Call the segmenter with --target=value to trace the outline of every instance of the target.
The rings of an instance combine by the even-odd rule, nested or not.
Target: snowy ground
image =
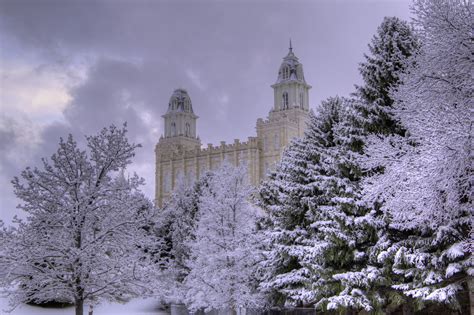
[[[126,304],[106,304],[98,306],[94,310],[94,315],[165,315],[169,315],[169,313],[159,309],[159,304],[156,300],[150,299],[135,299]],[[74,315],[74,307],[62,308],[63,309],[37,307],[26,305],[20,305],[12,313],[7,313],[6,310],[8,307],[8,302],[5,298],[0,298],[0,314],[5,315]],[[87,314],[88,307],[85,307],[84,314]]]

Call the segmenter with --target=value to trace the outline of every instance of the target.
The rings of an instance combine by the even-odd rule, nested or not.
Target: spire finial
[[[289,42],[289,51],[292,52],[292,42],[290,37]]]

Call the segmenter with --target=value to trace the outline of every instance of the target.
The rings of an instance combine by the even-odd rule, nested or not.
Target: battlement
[[[212,145],[214,144],[209,143],[206,148],[201,149],[200,151],[202,154],[215,153],[225,152],[237,150],[242,150],[250,148],[257,147],[258,142],[256,137],[249,137],[247,142],[242,142],[238,139],[235,139],[233,143],[229,144],[228,144],[224,141],[220,141],[220,145],[216,146]]]
[[[192,149],[183,150],[183,147],[168,145],[165,144],[163,145],[158,144],[156,148],[157,157],[161,160],[172,160],[186,158],[201,157],[209,155],[213,155],[225,153],[235,151],[239,151],[251,149],[258,149],[258,137],[248,137],[248,141],[242,142],[238,139],[235,139],[233,143],[228,144],[224,141],[220,141],[220,145],[214,145],[211,143],[207,144],[207,147],[202,148],[198,146]]]

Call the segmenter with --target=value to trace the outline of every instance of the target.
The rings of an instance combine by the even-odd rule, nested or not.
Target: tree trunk
[[[81,299],[77,300],[76,299],[75,306],[75,315],[83,315],[83,311],[84,301]]]
[[[474,278],[472,277],[468,277],[467,281],[467,285],[469,294],[469,300],[470,314],[473,315],[474,315]]]
[[[347,315],[356,315],[356,310],[350,307],[348,308],[347,308],[345,312],[346,314]]]
[[[414,311],[412,305],[408,300],[402,307],[402,311],[403,315],[413,315],[414,313]]]

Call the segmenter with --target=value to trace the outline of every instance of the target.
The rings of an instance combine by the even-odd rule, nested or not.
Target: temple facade
[[[257,186],[279,160],[284,149],[294,137],[302,137],[305,129],[309,110],[309,89],[312,87],[305,82],[303,67],[294,53],[290,43],[289,53],[284,57],[279,69],[276,83],[271,86],[274,91],[274,103],[270,110],[267,119],[258,119],[256,123],[256,136],[249,137],[244,142],[236,138],[233,143],[228,144],[223,141],[218,145],[209,144],[204,148],[196,132],[198,116],[194,112],[191,99],[186,90],[178,89],[173,92],[170,99],[167,112],[163,115],[164,121],[164,132],[155,148],[156,159],[155,200],[157,206],[161,207],[176,186],[179,180],[185,180],[191,183],[196,180],[207,171],[216,169],[225,160],[235,165],[246,164],[250,183]]]

